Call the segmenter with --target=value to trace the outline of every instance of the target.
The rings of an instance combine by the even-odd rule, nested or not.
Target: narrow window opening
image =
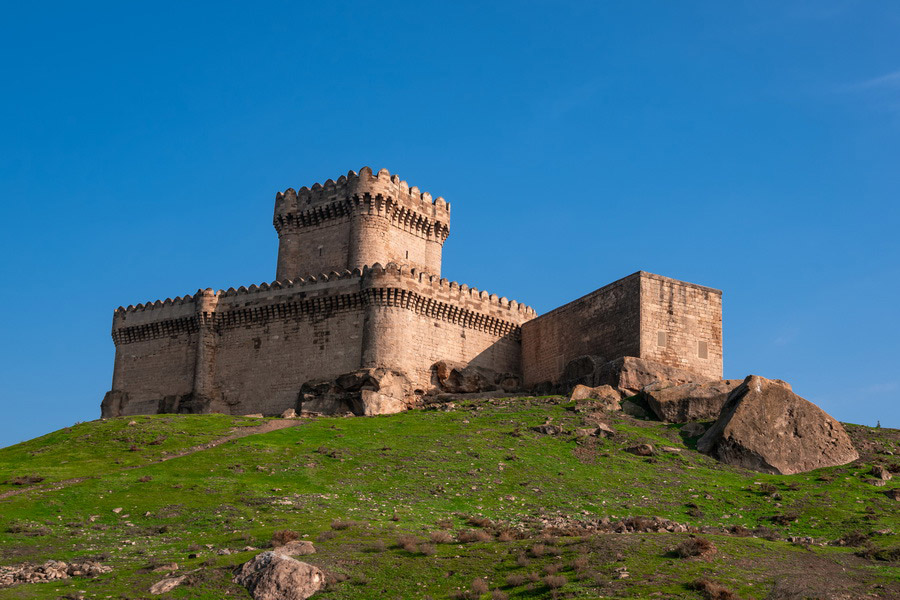
[[[405,254],[406,254],[406,259],[409,259],[409,251],[407,250]]]
[[[323,247],[321,246],[318,247],[318,251],[320,258],[323,254]]]
[[[664,331],[659,331],[658,334],[657,345],[660,347],[666,347],[667,345],[667,333]]]
[[[698,357],[701,359],[708,359],[708,347],[707,342],[701,340],[698,344]]]

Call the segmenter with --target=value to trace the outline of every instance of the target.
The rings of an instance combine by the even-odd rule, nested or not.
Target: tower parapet
[[[352,270],[379,262],[383,264],[393,262],[440,275],[442,246],[449,234],[450,204],[440,197],[435,198],[382,169],[375,175],[369,167],[363,167],[358,174],[352,171],[336,180],[294,190],[290,188],[276,194],[273,224],[279,236],[279,249],[276,279],[284,280],[322,272]]]

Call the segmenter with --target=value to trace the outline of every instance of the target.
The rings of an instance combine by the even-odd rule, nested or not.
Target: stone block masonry
[[[644,272],[637,272],[524,324],[522,329],[523,347],[523,373],[526,386],[559,383],[568,364],[579,357],[595,357],[596,364],[625,356],[642,358],[685,369],[711,379],[721,378],[723,363],[722,340],[721,291]]]
[[[367,167],[337,179],[276,194],[273,224],[280,239],[275,282],[217,291],[201,289],[195,294],[115,310],[112,334],[116,349],[112,388],[102,403],[103,416],[172,412],[280,413],[288,408],[301,409],[303,390],[322,380],[348,381],[346,375],[376,368],[397,374],[409,389],[404,391],[404,401],[437,389],[432,369],[439,360],[470,366],[530,385],[558,381],[568,361],[586,354],[607,359],[635,355],[710,376],[722,374],[721,292],[640,271],[538,318],[534,310],[520,303],[440,278],[442,246],[449,233],[450,205],[382,170],[375,174]]]

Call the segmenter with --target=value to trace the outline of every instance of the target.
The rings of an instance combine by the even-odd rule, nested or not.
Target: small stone
[[[118,507],[111,510],[116,514],[118,514],[122,512],[123,508],[122,507]]]

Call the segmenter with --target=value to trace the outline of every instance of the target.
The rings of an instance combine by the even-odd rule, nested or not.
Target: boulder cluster
[[[34,583],[60,580],[72,577],[94,577],[101,574],[111,572],[111,568],[91,560],[80,562],[68,563],[61,561],[49,560],[41,564],[24,564],[12,566],[0,566],[0,587],[4,587],[22,583]]]
[[[790,474],[849,463],[859,457],[842,425],[814,404],[794,393],[790,385],[784,381],[751,375],[742,380],[707,380],[649,360],[627,357],[617,361],[619,372],[606,373],[604,378],[608,383],[595,387],[576,385],[569,398],[578,405],[593,409],[622,410],[636,416],[647,409],[664,422],[685,424],[681,431],[688,437],[698,437],[697,449],[727,464],[767,473]],[[713,421],[709,428],[699,423]]]

